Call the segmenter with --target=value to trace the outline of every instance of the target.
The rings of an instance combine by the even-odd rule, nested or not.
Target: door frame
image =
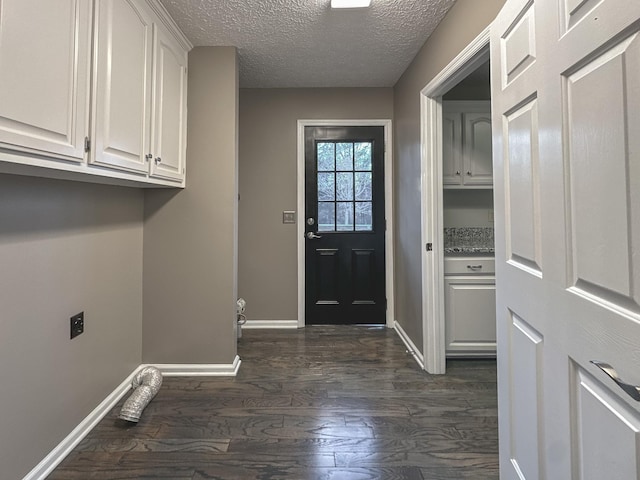
[[[386,326],[391,329],[394,324],[394,270],[393,247],[393,174],[392,121],[388,119],[336,120],[310,120],[305,119],[297,121],[297,233],[298,285],[298,328],[305,328],[305,240],[304,236],[305,226],[305,140],[304,131],[307,126],[331,127],[348,126],[384,126],[384,175],[385,219],[386,223],[385,240],[385,292],[387,301],[386,318]]]
[[[489,44],[490,38],[490,26],[488,26],[421,90],[420,97],[421,165],[421,211],[422,253],[422,313],[424,370],[432,374],[444,374],[446,369],[444,275],[443,191],[442,171],[443,167],[442,136],[443,121],[442,114],[442,95],[449,90],[490,58]],[[427,243],[432,243],[432,251],[428,252],[426,247]]]

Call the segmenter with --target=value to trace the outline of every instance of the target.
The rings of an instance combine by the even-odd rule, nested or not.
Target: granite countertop
[[[444,247],[444,253],[446,254],[459,253],[463,254],[470,253],[481,253],[494,254],[496,250],[492,247],[466,247]]]
[[[494,254],[494,231],[492,227],[448,227],[444,229],[444,254]]]

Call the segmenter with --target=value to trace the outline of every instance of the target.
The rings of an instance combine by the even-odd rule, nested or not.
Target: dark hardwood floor
[[[117,419],[122,402],[112,410],[47,479],[52,480],[113,480],[128,479],[319,480],[464,479],[485,480],[498,478],[498,457],[495,360],[449,360],[447,376],[432,376],[421,371],[392,329],[348,326],[326,326],[284,331],[245,330],[238,348],[242,363],[238,377],[165,377],[162,388],[135,426]]]

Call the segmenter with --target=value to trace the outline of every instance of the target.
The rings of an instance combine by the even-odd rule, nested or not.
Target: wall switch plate
[[[84,312],[80,312],[70,318],[70,338],[72,339],[84,332]]]
[[[296,222],[296,212],[294,211],[283,211],[283,224],[295,224]]]

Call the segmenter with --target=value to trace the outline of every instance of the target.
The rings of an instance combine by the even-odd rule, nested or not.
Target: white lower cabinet
[[[494,356],[496,351],[496,317],[495,294],[495,278],[492,266],[473,270],[466,268],[481,266],[482,262],[465,259],[455,262],[455,268],[447,268],[447,259],[445,259],[445,336],[447,356]],[[466,270],[469,274],[460,274]],[[454,270],[451,275],[446,272]]]

